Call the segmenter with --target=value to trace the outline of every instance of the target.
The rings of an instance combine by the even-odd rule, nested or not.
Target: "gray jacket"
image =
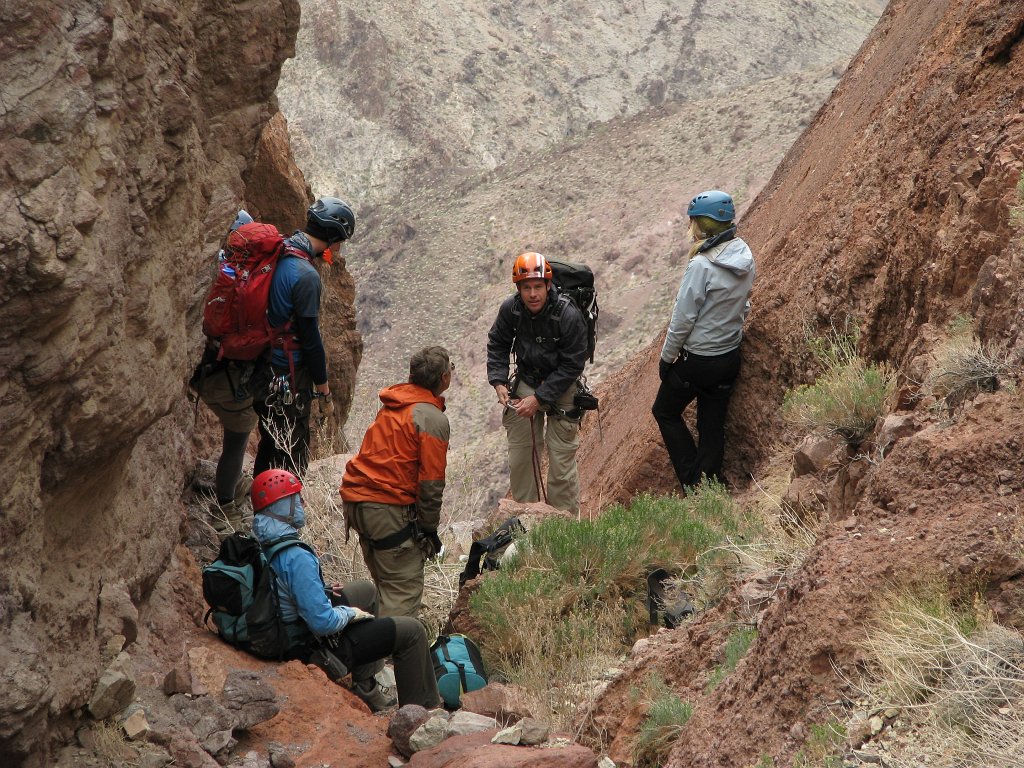
[[[661,356],[665,362],[674,362],[684,350],[695,354],[708,356],[721,355],[739,347],[742,337],[742,326],[751,306],[748,300],[755,274],[755,267],[751,251],[743,240],[735,238],[694,256],[689,262],[682,279]]]

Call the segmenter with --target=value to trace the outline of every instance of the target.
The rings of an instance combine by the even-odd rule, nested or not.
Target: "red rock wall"
[[[183,512],[179,499],[193,461],[191,450],[192,412],[185,399],[185,383],[201,349],[200,304],[210,277],[209,261],[236,209],[250,200],[246,183],[261,176],[253,163],[263,129],[277,110],[274,94],[282,61],[290,55],[300,19],[298,0],[260,0],[246,4],[125,0],[52,4],[33,0],[0,7],[0,345],[5,368],[0,385],[0,460],[5,484],[0,511],[0,759],[39,751],[47,730],[61,738],[61,726],[86,703],[101,668],[101,644],[124,623],[111,619],[105,605],[143,602],[180,536]],[[289,188],[275,187],[273,196],[301,212],[309,192],[294,168],[283,172]],[[284,213],[270,208],[254,182],[252,198],[269,217]],[[350,322],[347,355],[350,371],[359,357]],[[331,357],[339,376],[341,348]],[[120,599],[99,600],[103,588]]]
[[[1009,211],[1024,162],[1024,44],[1024,6],[1013,0],[926,0],[894,0],[835,91],[740,223],[740,234],[752,245],[758,267],[744,349],[744,369],[732,403],[726,471],[733,483],[744,484],[783,433],[778,411],[784,391],[812,376],[804,329],[820,332],[852,315],[861,324],[863,353],[904,367],[925,350],[931,327],[943,325],[959,312],[976,315],[984,337],[1018,345],[1022,326],[1021,281],[1024,276],[1020,246],[1011,246]],[[639,489],[666,491],[677,488],[658,431],[649,411],[657,386],[658,340],[603,388],[601,430],[591,423],[580,454],[585,504],[626,499]]]

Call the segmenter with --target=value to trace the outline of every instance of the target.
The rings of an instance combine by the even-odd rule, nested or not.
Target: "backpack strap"
[[[456,667],[460,678],[461,690],[465,693],[468,689],[468,684],[465,669],[465,665],[452,659],[449,653],[448,646],[448,641],[450,638],[446,637],[444,642],[441,645],[442,653],[446,661]]]

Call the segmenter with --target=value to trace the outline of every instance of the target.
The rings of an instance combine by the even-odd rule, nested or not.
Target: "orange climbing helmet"
[[[512,275],[513,283],[518,283],[523,280],[530,279],[543,279],[549,281],[553,278],[552,269],[545,256],[535,252],[524,252],[517,257],[512,268]]]
[[[264,509],[280,499],[300,493],[303,488],[301,481],[290,472],[280,469],[269,469],[260,473],[254,478],[251,490],[251,498],[254,513]]]

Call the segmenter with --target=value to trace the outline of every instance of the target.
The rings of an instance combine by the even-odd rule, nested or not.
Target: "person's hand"
[[[376,617],[374,615],[362,609],[350,606],[346,608],[350,611],[352,615],[348,622],[351,623],[373,619]]]
[[[503,384],[496,384],[494,387],[496,393],[500,404],[503,406],[508,406],[509,395],[507,386]]]
[[[540,407],[540,403],[533,394],[519,400],[511,402],[511,406],[520,417],[527,418],[531,418],[536,414]]]
[[[331,394],[327,393],[314,398],[314,411],[313,415],[319,424],[323,424],[333,415],[335,408]]]
[[[329,585],[330,592],[336,596],[340,596],[342,591],[344,588],[344,584],[341,582],[334,582]]]
[[[664,382],[667,378],[672,369],[673,364],[665,361],[663,359],[659,359],[659,376],[660,380]]]
[[[436,530],[424,530],[422,537],[419,542],[425,558],[427,560],[443,555],[444,548]]]

